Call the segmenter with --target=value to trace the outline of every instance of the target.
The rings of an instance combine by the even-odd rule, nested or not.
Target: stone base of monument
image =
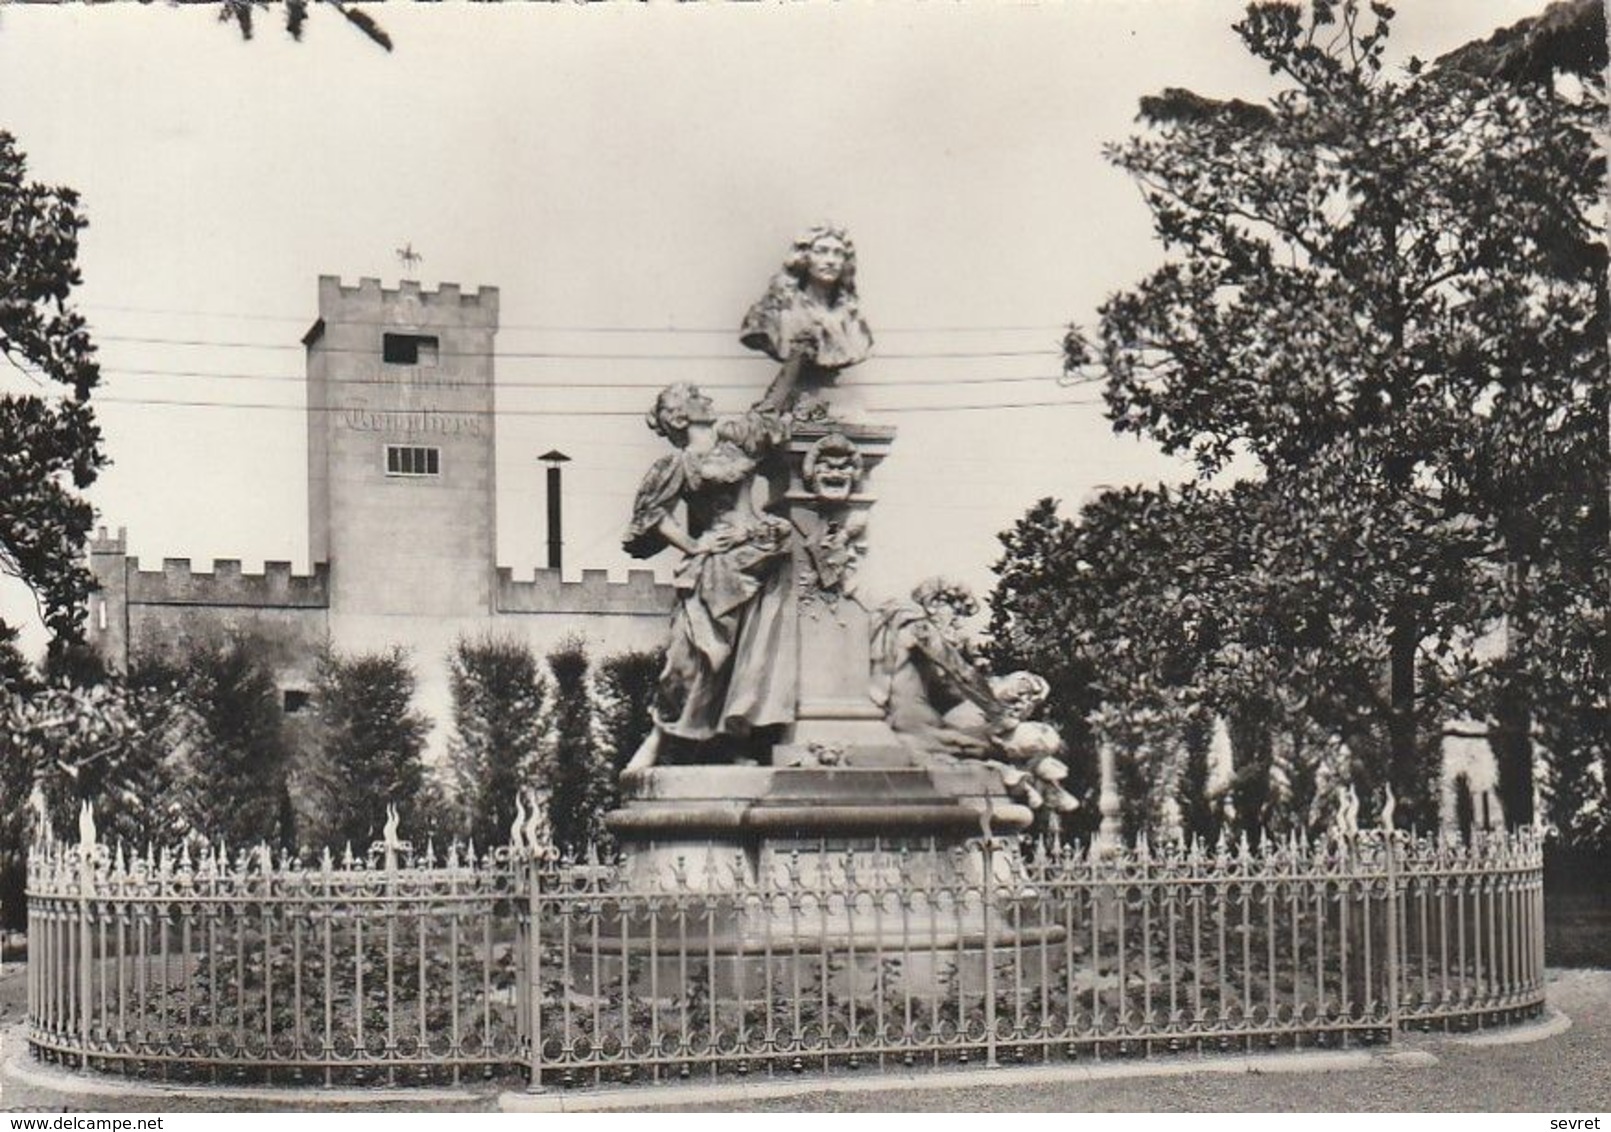
[[[1012,836],[1030,827],[1032,811],[1010,799],[993,769],[973,762],[922,763],[900,747],[847,753],[837,766],[666,766],[623,777],[623,807],[606,816],[606,824],[625,848],[629,880],[648,883],[665,878],[660,862],[671,862],[670,854],[742,854],[757,866],[763,850],[806,839],[880,840],[886,849],[902,843],[949,846],[977,836]],[[750,872],[747,880],[758,881],[759,872]]]
[[[623,849],[622,891],[635,894],[602,929],[597,949],[665,966],[688,954],[718,963],[712,975],[741,995],[747,982],[830,970],[847,993],[888,974],[893,959],[908,993],[930,994],[956,975],[956,965],[981,963],[987,935],[994,948],[1046,938],[1048,929],[1026,923],[1011,906],[1033,898],[1020,866],[1018,835],[1032,823],[1032,812],[1007,798],[995,772],[978,764],[921,765],[907,751],[854,751],[843,765],[824,767],[659,766],[625,783],[626,803],[605,819]]]

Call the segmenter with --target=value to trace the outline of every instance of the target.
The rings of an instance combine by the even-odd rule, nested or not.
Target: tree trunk
[[[1211,772],[1210,759],[1215,723],[1214,717],[1205,711],[1192,716],[1187,722],[1184,735],[1185,761],[1178,787],[1177,797],[1182,817],[1183,831],[1188,838],[1196,838],[1210,845],[1219,837],[1221,823],[1217,805],[1207,796]]]
[[[1534,819],[1533,747],[1531,735],[1533,719],[1531,691],[1528,686],[1529,648],[1531,634],[1527,562],[1520,558],[1513,560],[1511,568],[1516,597],[1505,624],[1505,656],[1495,702],[1489,742],[1496,760],[1498,793],[1507,829],[1530,825]]]
[[[1418,744],[1416,712],[1416,658],[1418,631],[1413,613],[1404,604],[1395,610],[1389,630],[1389,689],[1390,705],[1388,723],[1389,751],[1388,781],[1391,785],[1399,812],[1398,825],[1424,825],[1424,802],[1428,793]]]
[[[1229,716],[1228,725],[1233,767],[1231,794],[1235,812],[1235,827],[1237,832],[1246,834],[1255,845],[1261,839],[1270,797],[1270,774],[1273,761],[1273,732],[1269,709],[1264,704],[1245,704]]]

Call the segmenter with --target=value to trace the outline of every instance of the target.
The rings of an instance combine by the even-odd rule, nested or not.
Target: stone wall
[[[536,569],[532,581],[515,581],[511,568],[501,567],[497,571],[495,610],[499,615],[557,614],[619,615],[666,618],[671,610],[675,592],[671,585],[657,582],[652,570],[630,570],[624,584],[611,582],[606,570],[583,570],[580,582],[563,581],[558,570]]]
[[[448,657],[460,639],[512,640],[528,645],[539,660],[567,638],[583,641],[596,662],[623,651],[655,649],[662,644],[675,591],[646,570],[632,570],[625,581],[612,581],[604,570],[586,570],[579,581],[564,581],[557,571],[536,569],[530,580],[515,580],[511,568],[497,568],[492,584],[496,609],[454,616],[398,609],[382,612],[344,609],[334,602],[337,568],[317,563],[309,574],[296,574],[286,562],[266,562],[261,572],[245,572],[237,559],[214,560],[211,571],[198,571],[188,559],[165,559],[161,569],[142,570],[139,559],[127,555],[124,531],[110,538],[103,529],[91,543],[90,564],[100,586],[90,604],[89,640],[120,671],[141,654],[181,650],[193,643],[243,633],[258,640],[282,690],[305,690],[314,687],[318,654],[327,643],[349,655],[403,648],[417,678],[416,706],[434,721],[430,746],[440,752],[452,723]]]

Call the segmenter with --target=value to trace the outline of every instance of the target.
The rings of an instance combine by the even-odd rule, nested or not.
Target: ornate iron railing
[[[521,945],[526,862],[505,850],[479,857],[454,848],[442,861],[379,853],[369,860],[325,858],[309,868],[263,849],[231,858],[223,849],[140,856],[56,843],[35,847],[29,873],[29,1038],[37,1055],[98,1068],[181,1079],[280,1080],[313,1083],[458,1081],[466,1071],[484,1072],[526,1059],[525,952]]]
[[[1531,834],[1487,838],[1470,845],[1367,832],[1343,839],[1159,852],[1145,848],[1109,855],[1040,850],[1026,858],[1007,842],[977,841],[955,848],[817,843],[756,867],[739,856],[628,889],[607,873],[567,877],[560,862],[538,864],[541,995],[535,1071],[546,1084],[825,1069],[1003,1062],[1382,1042],[1400,1027],[1471,1028],[1532,1015],[1543,1006],[1541,851]]]
[[[39,845],[30,862],[29,1036],[37,1054],[85,1066],[167,1077],[405,1083],[520,1070],[539,1086],[976,1062],[1003,1062],[1382,1042],[1400,1028],[1468,1028],[1529,1017],[1543,1006],[1542,848],[1530,832],[1459,843],[1369,832],[1319,840],[1094,855],[982,838],[957,846],[818,841],[689,861],[665,855],[656,869],[562,860],[549,846],[517,844],[482,855],[453,849],[445,860],[378,849],[369,859],[300,865],[262,850],[231,858],[220,851],[127,857],[98,846]]]

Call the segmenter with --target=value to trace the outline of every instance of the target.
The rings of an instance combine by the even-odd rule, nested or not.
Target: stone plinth
[[[886,458],[896,435],[893,427],[837,422],[798,423],[789,446],[789,483],[784,497],[796,534],[793,563],[799,600],[799,699],[796,718],[773,755],[775,765],[809,764],[855,752],[866,755],[878,752],[893,756],[905,750],[869,697],[869,612],[857,594],[856,571],[866,552],[869,513],[876,499],[868,484],[879,464]],[[809,467],[829,438],[841,438],[854,447],[859,465],[850,492],[825,491],[816,468]]]
[[[823,767],[665,766],[624,778],[624,806],[606,816],[607,825],[619,840],[635,846],[662,844],[683,846],[694,840],[712,838],[733,846],[782,837],[937,838],[956,841],[987,832],[1013,834],[1031,824],[1031,811],[1007,798],[996,774],[979,764],[920,765],[916,757],[903,751],[851,752],[842,766]]]
[[[986,931],[988,893],[1012,889],[1017,855],[1015,835],[1030,825],[1032,813],[1006,796],[993,772],[967,763],[925,766],[904,752],[864,752],[835,767],[660,767],[628,780],[626,804],[605,819],[624,849],[624,890],[634,893],[693,893],[731,897],[707,905],[698,925],[699,943],[713,954],[740,955],[791,949],[813,954],[855,941],[862,947],[893,947],[916,931],[925,940],[949,940],[966,947]],[[949,901],[908,900],[902,912],[901,895],[963,893]],[[987,832],[997,838],[993,859],[975,840]],[[802,919],[792,894],[811,903],[811,914]],[[648,939],[641,927],[621,944]]]

